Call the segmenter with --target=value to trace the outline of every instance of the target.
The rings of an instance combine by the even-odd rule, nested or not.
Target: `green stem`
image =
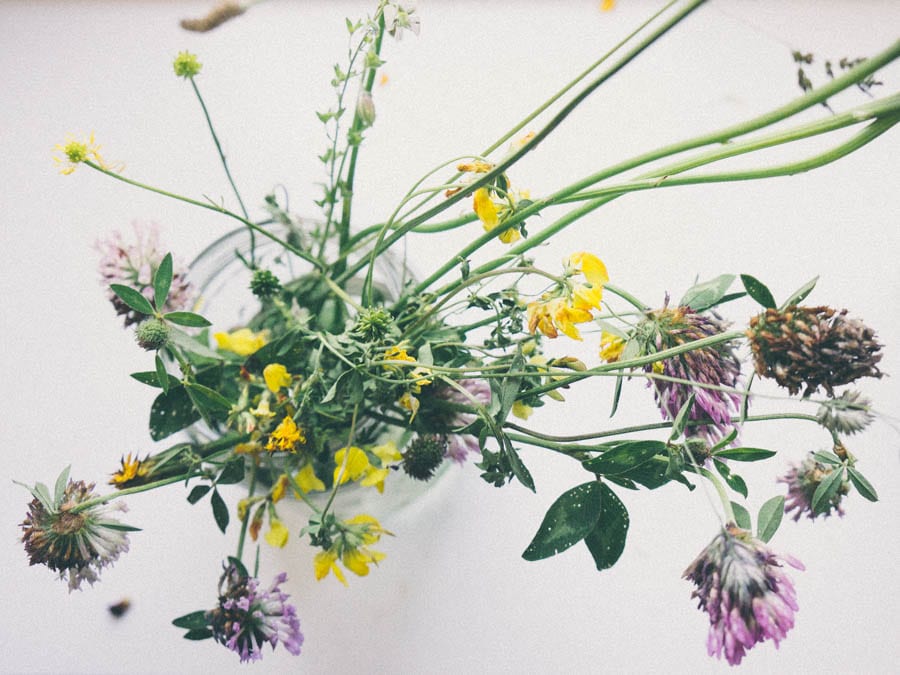
[[[208,110],[194,77],[189,77],[191,84],[200,105],[219,156],[226,175],[240,207],[242,213],[245,220],[249,220],[249,215],[230,171],[226,158],[215,130]],[[251,264],[255,264],[255,232],[249,228],[250,240],[250,248]]]
[[[319,259],[303,250],[297,248],[256,224],[222,206],[209,202],[204,202],[148,185],[109,170],[87,159],[84,164],[106,175],[133,186],[186,203],[216,212],[239,221],[251,230],[259,233],[280,245],[287,251],[305,260],[321,271],[325,269],[325,264]]]
[[[237,547],[236,558],[242,561],[245,541],[249,523],[251,519],[249,508],[242,522]],[[251,474],[250,483],[248,487],[247,498],[253,497],[256,485],[257,475],[257,469],[255,461],[251,465]]]
[[[697,472],[711,482],[715,489],[719,498],[724,512],[726,523],[736,524],[736,517],[731,502],[724,485],[718,477],[706,468],[698,466],[691,455],[691,459]]]

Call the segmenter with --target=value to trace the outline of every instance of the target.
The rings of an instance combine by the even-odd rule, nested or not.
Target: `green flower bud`
[[[406,474],[417,480],[427,480],[431,478],[437,468],[443,461],[446,454],[446,440],[443,436],[431,435],[419,436],[411,442],[403,456],[402,467]]]
[[[394,326],[393,318],[389,311],[381,306],[374,308],[364,308],[359,314],[353,332],[361,337],[368,342],[377,342],[388,335]]]
[[[373,99],[371,93],[365,90],[360,93],[357,103],[357,107],[356,111],[358,119],[364,128],[371,127],[375,120],[376,113]]]
[[[278,293],[282,287],[278,278],[271,272],[265,269],[257,269],[254,273],[250,285],[250,289],[254,295],[262,299],[269,298]]]
[[[200,72],[202,65],[197,59],[197,56],[187,51],[183,51],[178,53],[173,63],[174,72],[178,76],[186,79],[194,77]]]
[[[146,320],[139,325],[136,330],[135,335],[138,344],[147,351],[156,351],[165,347],[168,342],[170,333],[170,329],[167,323],[160,319],[154,317]]]

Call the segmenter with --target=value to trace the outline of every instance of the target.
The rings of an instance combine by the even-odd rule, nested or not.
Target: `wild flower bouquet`
[[[846,111],[825,110],[832,97],[849,87],[877,93],[876,72],[900,55],[900,44],[870,58],[829,64],[829,81],[814,89],[804,70],[813,57],[795,53],[803,96],[761,116],[618,162],[546,194],[533,194],[516,180],[516,163],[548,137],[586,98],[703,3],[672,1],[489,148],[443,161],[398,197],[397,208],[378,224],[357,228],[353,205],[357,160],[377,115],[372,93],[390,40],[419,31],[419,13],[411,6],[382,0],[368,19],[347,22],[348,60],[333,69],[334,106],[318,113],[327,135],[319,218],[299,219],[277,192],[263,198],[269,218],[252,220],[231,173],[200,90],[201,62],[188,51],[176,55],[173,71],[192,87],[207,123],[238,208],[141,183],[104,158],[93,137],[66,139],[56,158],[64,175],[84,166],[134,186],[214,212],[239,222],[243,235],[227,241],[226,282],[250,288],[254,304],[234,325],[214,325],[203,315],[208,291],[160,245],[156,231],[137,228],[137,242],[118,236],[101,245],[101,271],[113,306],[149,357],[147,368],[131,377],[159,391],[150,411],[150,437],[167,448],[123,456],[104,491],[63,471],[52,488],[35,482],[21,537],[31,564],[44,564],[76,590],[127,551],[132,527],[119,520],[123,497],[182,483],[190,503],[209,502],[216,526],[239,528],[237,550],[223,560],[216,594],[207,606],[174,619],[188,639],[214,639],[247,660],[260,659],[265,642],[299,655],[303,641],[297,609],[281,589],[286,573],[258,569],[260,544],[283,548],[297,538],[315,547],[314,578],[365,576],[386,557],[378,545],[391,526],[380,513],[341,510],[345,492],[386,492],[439,479],[447,465],[459,464],[498,488],[514,482],[534,491],[537,483],[519,452],[526,446],[566,456],[584,471],[583,481],[559,495],[521,554],[527,561],[548,558],[583,542],[598,571],[615,566],[626,545],[630,516],[619,496],[625,490],[653,491],[672,482],[716,496],[721,528],[684,572],[709,619],[708,652],[736,665],[757,642],[782,640],[793,626],[798,601],[785,564],[803,570],[801,562],[768,548],[785,514],[813,519],[843,513],[843,499],[852,491],[873,502],[878,494],[843,441],[866,428],[875,416],[870,400],[854,386],[861,378],[880,377],[881,345],[873,329],[847,310],[804,302],[815,291],[815,278],[781,298],[748,274],[721,274],[652,305],[626,291],[627,275],[608,270],[600,251],[585,245],[551,269],[535,264],[534,249],[621,195],[666,187],[762,179],[809,171],[839,159],[872,141],[900,121],[900,97],[872,98]],[[740,464],[770,460],[777,452],[741,444],[742,427],[784,418],[804,420],[826,435],[828,446],[808,454],[779,479],[787,488],[751,515],[743,504],[749,493]],[[604,419],[591,433],[568,436],[527,424],[533,409],[549,406],[565,421],[567,390],[594,389],[614,417],[624,388],[650,389],[663,419],[617,428]],[[719,168],[725,160],[850,128],[829,150],[801,159],[746,169]],[[420,278],[407,270],[402,253],[406,235],[458,231],[460,245]],[[771,379],[809,411],[753,414],[754,382]],[[247,7],[229,2],[187,28],[207,30],[244,12]],[[729,302],[749,296],[759,307],[751,317],[725,318]],[[566,341],[593,341],[596,358],[588,361],[566,354]],[[229,504],[218,487],[242,485],[244,498]],[[290,503],[305,509],[302,527],[285,517]],[[823,111],[813,122],[790,121],[812,107]]]

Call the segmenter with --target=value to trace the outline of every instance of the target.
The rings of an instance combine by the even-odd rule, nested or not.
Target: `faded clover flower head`
[[[673,420],[693,392],[695,400],[689,415],[690,420],[709,420],[708,424],[688,425],[685,429],[686,437],[697,436],[711,442],[727,435],[731,428],[731,417],[739,410],[740,398],[737,394],[683,383],[663,380],[651,380],[655,398],[665,419]],[[729,343],[692,350],[644,367],[645,371],[706,385],[733,387],[739,386],[740,362]],[[672,309],[665,308],[651,312],[635,331],[647,342],[650,351],[661,351],[722,333],[728,325],[719,319],[699,313],[688,307],[680,307]]]
[[[737,527],[730,525],[717,535],[684,572],[683,577],[697,585],[691,596],[699,599],[699,608],[708,613],[710,625],[707,643],[709,655],[721,658],[723,654],[730,665],[738,665],[748,649],[771,638],[777,646],[794,624],[794,615],[798,607],[793,583],[783,570],[783,561],[800,570],[805,569],[802,563],[789,556],[777,556],[763,543]]]
[[[478,438],[472,434],[452,433],[445,433],[446,456],[460,464],[464,463],[469,453],[480,453]],[[457,382],[473,397],[483,406],[489,406],[491,402],[491,391],[489,383],[483,379],[464,379]],[[473,403],[471,399],[456,389],[450,386],[439,389],[435,396],[449,403],[472,407]],[[476,414],[465,412],[453,412],[444,421],[444,425],[450,430],[464,428],[476,420]]]
[[[819,485],[835,470],[843,471],[843,467],[827,465],[816,460],[813,452],[810,452],[799,465],[794,465],[782,476],[778,478],[777,482],[786,484],[788,488],[784,511],[789,514],[793,511],[793,521],[798,521],[805,513],[809,519],[813,520],[820,515],[827,517],[835,512],[840,516],[845,515],[840,501],[849,493],[850,484],[846,479],[842,480],[840,486],[837,491],[818,513],[814,511],[812,505],[813,497]]]
[[[750,340],[757,373],[763,377],[770,377],[794,395],[805,385],[803,396],[808,396],[822,387],[832,397],[834,387],[851,383],[864,376],[880,378],[882,374],[877,366],[882,356],[879,352],[883,346],[876,339],[874,330],[859,320],[846,318],[847,310],[838,311],[824,306],[814,307],[792,306],[782,311],[771,309],[751,319],[747,335]]]
[[[59,578],[66,581],[70,591],[80,588],[82,581],[92,584],[99,578],[99,572],[128,550],[127,530],[131,529],[110,516],[113,511],[126,511],[125,505],[120,502],[110,505],[98,504],[74,513],[75,507],[98,496],[93,490],[95,484],[69,480],[64,490],[51,501],[46,491],[41,496],[37,489],[31,491],[36,496],[29,505],[27,514],[20,526],[24,532],[22,539],[31,565],[44,564],[51,570],[59,573]]]
[[[131,225],[134,235],[133,243],[126,241],[120,232],[115,232],[107,239],[96,243],[95,248],[102,254],[98,268],[102,285],[108,289],[110,284],[123,284],[137,289],[149,300],[153,300],[152,279],[165,254],[160,248],[158,226],[154,224],[148,225],[136,222]],[[164,312],[183,310],[192,307],[196,300],[195,291],[188,281],[186,268],[176,268],[173,272],[172,284],[165,306],[159,309]],[[144,318],[129,307],[109,289],[108,296],[118,315],[124,316],[125,327],[140,321]]]
[[[854,434],[863,430],[873,421],[874,415],[870,412],[871,400],[857,391],[847,390],[841,396],[829,400],[821,404],[817,412],[817,420],[822,426],[831,431],[840,434]]]
[[[274,648],[280,643],[293,655],[300,655],[303,639],[295,606],[286,602],[290,596],[280,590],[280,585],[286,581],[287,575],[283,572],[277,575],[268,589],[261,589],[259,580],[249,576],[232,562],[226,566],[219,583],[219,605],[207,613],[207,620],[216,640],[239,655],[242,662],[262,659],[262,645],[267,642]]]

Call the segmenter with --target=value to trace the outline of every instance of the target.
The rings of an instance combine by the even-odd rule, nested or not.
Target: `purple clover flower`
[[[738,412],[741,400],[738,394],[682,383],[663,380],[652,380],[650,384],[664,419],[673,420],[692,393],[696,396],[688,418],[693,421],[709,421],[709,424],[694,424],[686,427],[685,434],[713,442],[727,435],[732,428],[731,417]],[[645,366],[643,370],[704,385],[735,387],[739,385],[740,363],[730,345],[726,343],[692,350],[671,358]],[[701,314],[688,307],[679,307],[674,309],[665,308],[651,313],[647,320],[654,328],[653,349],[660,351],[722,333],[728,327],[725,323],[713,317]]]
[[[461,464],[465,462],[468,453],[480,453],[478,438],[471,434],[448,433],[444,435],[447,447],[446,456]],[[484,406],[488,406],[491,401],[491,389],[487,381],[482,379],[463,379],[458,382],[473,397]],[[438,392],[437,396],[448,402],[461,405],[473,406],[472,400],[456,389],[451,387],[445,387]],[[477,416],[473,413],[463,412],[453,412],[445,423],[448,428],[453,429],[463,428],[474,422]]]
[[[279,642],[293,655],[300,655],[303,640],[296,609],[293,605],[286,603],[289,596],[278,588],[288,578],[285,572],[277,575],[268,589],[260,590],[260,580],[248,576],[232,563],[225,570],[220,581],[219,607],[208,612],[207,617],[215,639],[239,655],[241,662],[258,660],[262,658],[261,646],[267,642],[275,648]]]
[[[783,561],[800,570],[805,569],[802,563],[790,556],[777,556],[763,543],[737,527],[729,524],[700,554],[684,572],[683,577],[697,585],[691,596],[699,599],[699,608],[708,613],[710,624],[707,645],[709,655],[721,658],[723,654],[730,665],[739,665],[747,650],[759,643],[771,638],[777,647],[794,624],[794,615],[798,608],[795,590],[791,580],[783,571]]]

